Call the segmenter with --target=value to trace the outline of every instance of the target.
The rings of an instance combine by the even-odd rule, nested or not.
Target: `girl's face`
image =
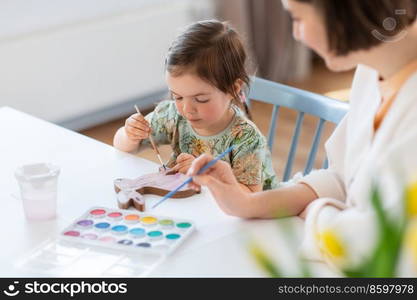
[[[173,76],[168,72],[166,72],[166,81],[176,105],[178,111],[191,125],[199,134],[206,135],[214,134],[225,128],[230,121],[230,104],[233,97],[229,94],[224,93],[192,73],[186,72],[177,76]]]
[[[333,71],[342,71],[354,68],[358,63],[353,54],[349,54],[345,56],[337,56],[331,50],[329,52],[327,35],[322,15],[312,4],[299,2],[295,0],[282,0],[284,7],[288,10],[292,17],[293,23],[293,35],[295,39],[301,42],[314,51],[323,58],[328,68]]]

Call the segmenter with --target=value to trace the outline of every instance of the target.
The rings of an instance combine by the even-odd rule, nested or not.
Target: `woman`
[[[196,172],[212,158],[204,154],[194,162],[188,174],[194,177],[192,187],[208,186],[220,207],[228,214],[248,218],[270,218],[281,216],[303,215],[306,219],[306,232],[303,249],[307,257],[335,262],[338,254],[325,249],[325,241],[317,237],[331,228],[355,255],[343,259],[345,263],[355,263],[370,250],[376,237],[371,206],[369,199],[373,181],[378,180],[383,191],[383,204],[386,210],[397,216],[401,210],[400,189],[394,183],[402,180],[401,185],[412,179],[417,173],[417,24],[416,20],[417,0],[389,1],[364,1],[288,0],[283,3],[293,18],[293,37],[304,43],[323,58],[328,68],[334,71],[348,70],[357,67],[350,95],[350,110],[325,145],[329,163],[329,169],[314,171],[300,180],[297,184],[269,191],[252,194],[246,194],[240,189],[227,164],[219,162],[203,175],[196,176]]]

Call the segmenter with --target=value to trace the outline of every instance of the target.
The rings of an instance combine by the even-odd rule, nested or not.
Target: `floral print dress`
[[[201,136],[197,134],[185,118],[178,113],[174,101],[168,100],[158,104],[154,111],[148,114],[145,118],[150,124],[154,140],[159,144],[170,144],[173,150],[172,156],[167,163],[168,168],[175,166],[176,158],[182,153],[187,153],[197,157],[203,153],[207,153],[216,156],[223,152],[232,145],[236,145],[233,151],[232,151],[222,159],[230,164],[237,179],[241,184],[248,185],[253,185],[262,184],[264,190],[278,187],[276,176],[272,164],[271,155],[266,143],[266,139],[253,122],[249,120],[237,106],[232,105],[235,112],[234,117],[228,127],[218,134],[211,136]],[[149,139],[142,142],[149,145]]]

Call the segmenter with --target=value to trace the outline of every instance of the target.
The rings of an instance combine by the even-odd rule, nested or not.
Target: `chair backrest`
[[[283,177],[283,181],[287,181],[291,175],[292,167],[298,143],[301,126],[304,118],[305,113],[318,117],[319,120],[304,170],[304,174],[308,174],[312,170],[316,157],[321,135],[326,121],[338,124],[347,112],[349,107],[348,103],[343,102],[320,95],[256,77],[251,77],[250,91],[248,96],[249,106],[251,100],[257,100],[263,102],[269,103],[273,105],[270,124],[267,138],[269,147],[271,151],[274,141],[279,109],[285,107],[298,111],[298,114],[290,149]],[[323,168],[327,168],[327,158],[323,164]]]

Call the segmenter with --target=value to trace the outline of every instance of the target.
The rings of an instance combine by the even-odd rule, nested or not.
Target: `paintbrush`
[[[212,166],[219,160],[234,149],[235,145],[232,145],[223,152],[220,154],[215,158],[202,167],[197,173],[197,175],[199,175],[203,173],[209,168]],[[192,177],[190,177],[178,187],[167,194],[158,202],[152,206],[152,210],[153,209],[166,200],[171,197],[183,187],[188,184],[192,181]]]
[[[161,158],[160,153],[157,146],[156,145],[150,132],[149,137],[149,139],[152,146],[161,164],[165,171],[167,169]],[[142,115],[137,105],[134,105],[135,108],[137,112],[138,113]]]

